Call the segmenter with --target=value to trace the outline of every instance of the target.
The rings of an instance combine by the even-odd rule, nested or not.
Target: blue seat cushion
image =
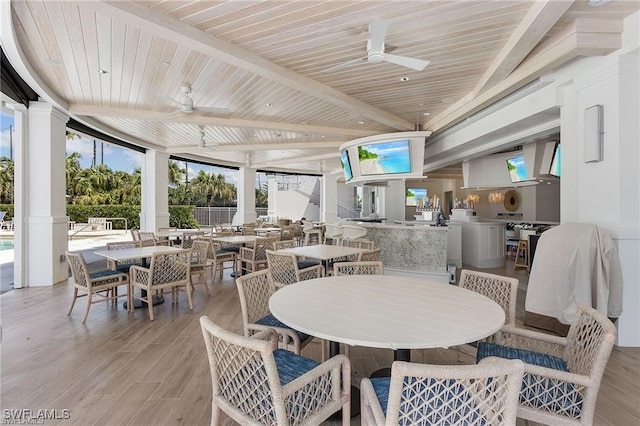
[[[303,269],[319,265],[320,263],[317,261],[307,260],[297,261],[298,269]]]
[[[400,408],[401,418],[409,424],[463,424],[486,425],[487,421],[481,415],[483,408],[475,405],[473,395],[465,389],[463,385],[453,380],[443,380],[439,385],[434,386],[434,379],[426,378],[404,377],[405,387],[401,399]],[[391,377],[377,377],[370,379],[377,398],[386,417]],[[456,406],[451,406],[452,402]]]
[[[265,326],[283,328],[294,330],[290,327],[276,319],[272,314],[269,314],[264,317],[256,321],[256,324],[265,325]],[[309,338],[309,335],[296,331],[299,337],[301,342]]]
[[[101,278],[107,278],[111,276],[120,275],[123,273],[117,270],[104,270],[106,271],[101,271],[90,274],[90,278],[92,279]],[[113,277],[116,278],[118,277]]]
[[[274,355],[275,361],[279,375],[281,385],[283,386],[311,370],[319,365],[319,363],[313,360],[283,349],[278,349],[273,353]]]
[[[230,246],[228,247],[223,247],[216,253],[225,253],[232,252],[239,253],[240,249],[240,247],[234,246]]]
[[[528,364],[549,368],[561,371],[568,371],[566,362],[560,358],[550,355],[527,350],[519,349],[486,342],[478,342],[477,358],[476,360],[478,363],[481,359],[492,356],[509,359],[519,359]]]
[[[557,380],[548,379],[542,380],[537,376],[525,372],[523,380],[520,397],[520,404],[530,407],[552,411],[556,413],[576,417],[580,414],[583,398],[582,393],[576,390],[572,384]],[[568,367],[564,360],[556,356],[484,342],[480,342],[478,346],[477,361],[487,357],[493,356],[510,359],[519,359],[528,364],[552,369],[560,371],[568,372]]]

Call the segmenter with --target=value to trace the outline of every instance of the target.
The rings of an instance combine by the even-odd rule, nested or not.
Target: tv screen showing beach
[[[527,179],[527,175],[526,170],[524,156],[519,156],[507,160],[507,166],[510,177],[512,183],[518,182]]]
[[[427,197],[427,188],[406,188],[406,206],[418,206],[421,199],[425,200]]]
[[[386,174],[411,173],[411,162],[408,139],[403,141],[399,141],[376,143],[358,146],[358,151],[360,170],[360,175],[377,175]]]
[[[561,176],[561,145],[557,143],[555,150],[553,158],[551,164],[549,174],[559,177]]]
[[[340,156],[341,164],[342,168],[346,181],[347,181],[351,180],[353,176],[351,168],[347,150],[346,149],[341,151]]]

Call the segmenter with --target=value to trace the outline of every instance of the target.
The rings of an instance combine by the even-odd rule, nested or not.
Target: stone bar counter
[[[392,275],[418,275],[433,279],[448,280],[447,265],[447,237],[448,227],[424,226],[410,226],[359,222],[355,221],[348,223],[366,228],[368,233],[362,238],[374,241],[376,247],[381,247],[381,256],[385,269],[385,273]]]

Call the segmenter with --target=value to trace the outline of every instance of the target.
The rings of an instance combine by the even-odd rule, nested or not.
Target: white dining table
[[[177,251],[181,251],[183,248],[160,245],[156,246],[148,246],[122,249],[94,251],[95,254],[117,262],[135,259],[141,259],[143,267],[148,267],[147,259],[158,253],[165,253]],[[153,305],[159,304],[164,302],[164,298],[159,295],[154,295],[152,299],[153,301]],[[137,308],[145,307],[146,305],[143,301],[135,299],[134,303],[134,307]],[[128,302],[124,302],[123,306],[126,308]],[[144,296],[146,296],[146,291],[142,290]]]
[[[381,275],[351,275],[319,278],[298,282],[280,289],[271,296],[269,303],[270,311],[278,320],[299,331],[334,342],[357,346],[394,349],[399,356],[395,359],[410,360],[410,349],[445,348],[478,340],[496,333],[505,324],[505,312],[496,302],[478,293],[452,285],[421,278]]]
[[[316,245],[312,245],[288,248],[278,250],[278,252],[295,254],[296,256],[319,260],[321,261],[326,270],[330,260],[356,255],[360,253],[368,251],[366,249],[344,246],[324,244],[318,244]]]

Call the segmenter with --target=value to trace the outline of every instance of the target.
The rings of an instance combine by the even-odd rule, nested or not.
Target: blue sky
[[[103,162],[114,171],[125,171],[130,173],[136,168],[141,166],[144,156],[142,153],[124,148],[119,146],[96,140],[96,161],[98,165]],[[93,156],[93,143],[94,139],[81,136],[80,139],[67,140],[66,149],[66,154],[68,155],[73,152],[78,152],[81,156],[80,162],[83,168],[87,168],[91,167]],[[227,182],[237,185],[238,172],[235,170],[197,164],[189,162],[188,167],[189,181],[201,170],[211,173],[223,174]],[[13,124],[13,116],[3,113],[0,116],[0,157],[10,157],[10,128]],[[180,167],[185,167],[183,162]]]

